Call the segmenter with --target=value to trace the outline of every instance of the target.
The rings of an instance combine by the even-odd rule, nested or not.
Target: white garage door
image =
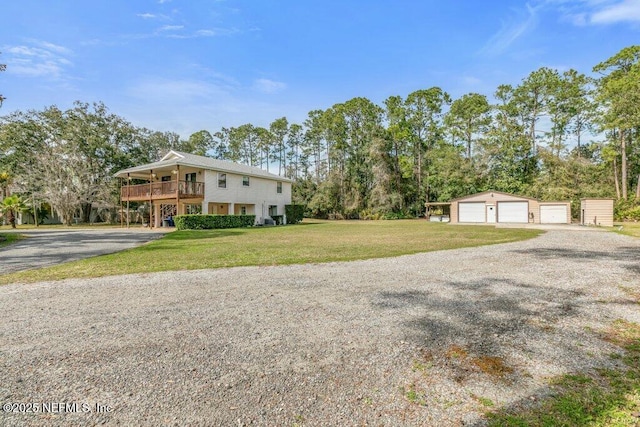
[[[499,202],[497,210],[498,210],[498,222],[503,223],[528,223],[528,202]]]
[[[566,205],[541,205],[540,208],[540,222],[544,224],[566,224],[568,214]]]
[[[462,202],[458,205],[459,207],[459,217],[458,221],[462,223],[485,223],[485,202]]]

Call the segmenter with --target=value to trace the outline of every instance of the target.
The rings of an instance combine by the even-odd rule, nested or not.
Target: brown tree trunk
[[[620,186],[619,182],[618,173],[617,161],[615,157],[613,159],[613,171],[615,186],[618,201],[621,197],[620,190]]]
[[[627,163],[626,145],[625,132],[621,130],[620,133],[621,158],[621,180],[622,198],[627,201],[628,195],[627,186],[628,186]]]
[[[640,175],[639,173],[637,180],[636,193],[635,198],[636,196],[636,201],[640,201]]]

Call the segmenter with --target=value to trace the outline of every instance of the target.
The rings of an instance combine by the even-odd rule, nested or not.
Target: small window
[[[242,180],[243,186],[248,187],[250,186],[250,180],[249,176],[243,176]]]
[[[226,173],[219,173],[218,176],[218,187],[221,188],[226,188]]]
[[[246,206],[241,206],[240,211],[241,215],[246,215],[247,213]]]
[[[187,214],[202,214],[202,205],[200,204],[187,204],[185,209]]]
[[[282,193],[282,182],[277,182],[277,193],[280,194]]]
[[[277,205],[270,205],[269,208],[268,213],[269,211],[269,216],[276,216],[278,213]]]

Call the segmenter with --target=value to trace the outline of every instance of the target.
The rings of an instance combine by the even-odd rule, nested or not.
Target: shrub
[[[304,205],[298,204],[293,204],[291,205],[285,205],[285,213],[287,220],[287,224],[295,224],[303,220],[305,208]]]
[[[614,209],[614,215],[615,219],[619,221],[630,220],[636,221],[640,220],[640,199],[635,199],[627,200],[621,199],[616,202]]]
[[[284,216],[282,215],[271,215],[271,217],[274,221],[276,225],[283,225],[284,221]]]
[[[255,225],[255,215],[212,215],[190,214],[188,215],[178,215],[174,217],[175,224],[177,230],[184,230],[188,229],[192,230],[205,229],[213,229],[236,228],[249,227]]]

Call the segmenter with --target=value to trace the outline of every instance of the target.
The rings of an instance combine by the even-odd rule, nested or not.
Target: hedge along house
[[[121,202],[147,202],[151,207],[150,222],[151,226],[158,227],[162,224],[162,220],[175,215],[187,214],[256,215],[256,224],[263,224],[266,219],[276,215],[284,215],[286,205],[291,203],[291,180],[265,171],[255,167],[171,150],[160,161],[119,171],[114,175],[127,183],[121,187]],[[144,184],[131,185],[131,179],[146,180]]]
[[[614,199],[607,198],[603,199],[598,199],[593,198],[589,199],[581,199],[580,214],[580,225],[586,225],[605,226],[612,227],[614,218]]]
[[[455,199],[448,203],[449,218],[451,223],[490,224],[499,223],[506,223],[567,224],[571,222],[571,215],[570,202],[566,201],[560,202],[541,202],[535,199],[496,191],[487,191]],[[426,203],[427,211],[432,204]],[[443,206],[442,202],[436,205]]]

